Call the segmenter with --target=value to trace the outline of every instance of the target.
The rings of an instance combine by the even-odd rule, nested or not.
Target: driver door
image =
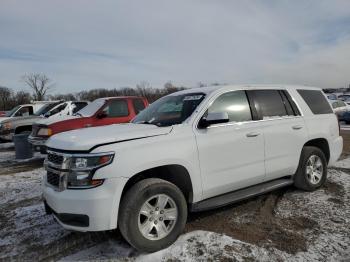
[[[229,117],[229,123],[219,124],[212,125],[206,128],[200,129],[196,126],[195,133],[198,150],[202,180],[203,188],[203,199],[208,198],[263,182],[265,174],[264,157],[264,137],[258,122],[252,120],[252,114],[247,96],[245,91],[240,90],[238,91],[232,91],[219,95],[208,108],[206,113],[213,113],[226,112]]]

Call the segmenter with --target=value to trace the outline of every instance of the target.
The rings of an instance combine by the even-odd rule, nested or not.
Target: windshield
[[[162,98],[153,103],[137,115],[132,122],[136,124],[153,124],[159,126],[169,126],[182,123],[184,121],[189,117],[205,97],[205,94],[201,93],[186,93],[188,94],[176,95],[170,95]]]
[[[60,103],[58,102],[54,103],[49,103],[44,105],[37,111],[35,113],[36,116],[40,116],[45,114],[46,113],[51,109],[57,105],[58,104]]]
[[[94,115],[105,103],[106,100],[102,98],[94,100],[92,103],[91,103],[86,106],[75,114],[76,115],[80,115],[86,117],[90,117]]]
[[[10,111],[5,114],[6,117],[11,117],[20,107],[21,106],[17,106],[15,107]]]

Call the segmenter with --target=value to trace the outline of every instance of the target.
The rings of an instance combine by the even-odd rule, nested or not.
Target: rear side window
[[[144,103],[142,99],[134,99],[132,100],[135,113],[137,114],[145,108],[145,107]]]
[[[257,110],[260,115],[260,118],[265,119],[286,116],[290,115],[294,115],[293,111],[290,104],[282,99],[282,93],[279,92],[279,90],[252,90],[247,92],[253,96],[254,104]]]
[[[328,102],[322,92],[317,90],[297,90],[298,92],[309,107],[311,110],[313,114],[332,114],[333,112]]]
[[[233,91],[223,94],[218,97],[208,109],[207,113],[213,113],[226,112],[229,118],[229,122],[240,122],[252,120],[251,112],[248,100],[245,91]]]

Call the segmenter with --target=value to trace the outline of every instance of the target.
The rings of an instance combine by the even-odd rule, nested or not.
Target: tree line
[[[32,91],[32,93],[21,91],[13,92],[9,87],[0,86],[0,110],[9,110],[18,105],[31,103],[32,101],[53,100],[76,101],[92,101],[98,98],[104,97],[123,96],[139,96],[146,97],[150,103],[151,103],[161,97],[172,93],[178,91],[186,89],[184,86],[176,86],[169,82],[165,83],[163,88],[153,88],[148,82],[144,81],[136,85],[136,87],[126,87],[109,89],[103,88],[80,91],[80,92],[60,94],[47,94],[53,87],[52,81],[45,74],[30,74],[28,75],[24,75],[21,79]]]

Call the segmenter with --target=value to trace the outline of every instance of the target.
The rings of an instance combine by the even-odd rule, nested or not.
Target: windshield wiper
[[[150,121],[141,121],[134,123],[137,124],[146,124],[158,126],[157,124],[149,122]]]
[[[84,117],[83,116],[83,115],[78,112],[73,115],[78,116]]]

